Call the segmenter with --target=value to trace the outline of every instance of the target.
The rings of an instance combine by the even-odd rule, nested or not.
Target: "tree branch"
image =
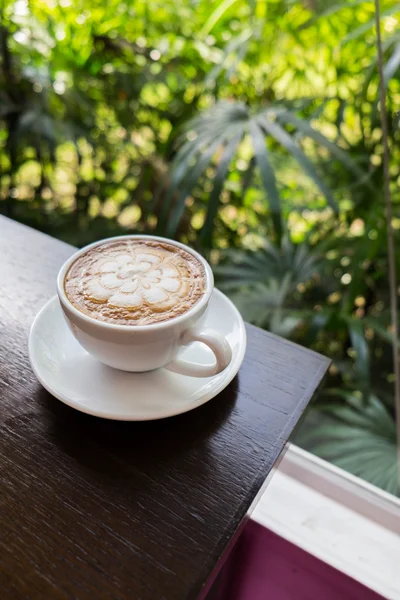
[[[393,362],[395,378],[394,389],[397,441],[398,479],[398,486],[400,483],[400,367],[398,346],[399,344],[399,337],[396,270],[395,247],[394,234],[392,224],[392,201],[390,187],[389,156],[389,141],[384,74],[383,56],[381,34],[380,11],[380,0],[375,0],[375,16],[378,58],[379,84],[380,108],[383,145],[384,192],[385,205],[386,211],[387,234],[389,272],[389,283],[391,318],[392,334]]]

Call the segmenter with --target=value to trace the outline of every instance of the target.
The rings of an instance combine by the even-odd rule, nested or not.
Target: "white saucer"
[[[29,337],[29,356],[34,373],[45,388],[54,396],[66,404],[80,411],[100,417],[117,420],[136,421],[160,419],[180,414],[198,407],[214,397],[226,387],[236,375],[243,360],[246,347],[246,334],[243,321],[238,311],[229,299],[218,290],[214,290],[208,309],[205,325],[225,334],[233,352],[232,362],[222,373],[208,378],[194,378],[173,373],[163,369],[142,373],[129,373],[110,368],[93,359],[77,342],[65,323],[57,297],[52,298],[37,315],[32,325]],[[210,365],[214,359],[212,352],[204,344],[194,343],[182,353],[187,359]]]

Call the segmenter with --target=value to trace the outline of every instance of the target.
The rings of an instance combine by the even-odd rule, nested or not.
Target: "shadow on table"
[[[213,458],[220,444],[224,444],[225,427],[235,406],[239,381],[237,376],[224,391],[201,407],[181,415],[160,420],[144,422],[122,422],[103,419],[78,412],[57,400],[43,388],[36,394],[36,399],[45,409],[46,427],[53,443],[72,458],[86,468],[118,479],[124,469],[120,468],[123,462],[130,468],[137,468],[152,478],[169,469],[190,469],[190,461],[196,461],[196,469],[208,470],[213,468]]]

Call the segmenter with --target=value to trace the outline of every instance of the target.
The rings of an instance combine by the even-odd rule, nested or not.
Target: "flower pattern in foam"
[[[113,257],[99,259],[90,269],[91,273],[85,283],[86,293],[93,299],[99,302],[105,302],[112,306],[124,308],[129,310],[141,307],[145,304],[150,305],[153,311],[162,312],[169,309],[179,300],[189,294],[189,284],[187,280],[188,273],[180,261],[178,256],[167,252],[161,253],[138,249],[127,252],[122,252]]]

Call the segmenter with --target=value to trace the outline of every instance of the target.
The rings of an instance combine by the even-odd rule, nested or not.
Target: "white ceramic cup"
[[[72,255],[61,268],[57,280],[57,292],[64,315],[71,330],[82,347],[95,358],[107,365],[121,370],[133,372],[143,372],[163,367],[180,374],[196,377],[207,377],[220,373],[229,365],[232,357],[231,349],[226,339],[218,331],[203,328],[204,315],[213,291],[214,284],[212,271],[208,263],[196,252],[184,245],[174,241],[156,236],[129,235],[110,238],[89,245]],[[135,239],[165,242],[184,249],[196,257],[203,264],[206,280],[205,292],[198,302],[185,313],[166,321],[143,326],[119,325],[97,320],[81,312],[68,300],[64,287],[65,276],[70,266],[78,257],[89,249],[109,241],[123,240],[126,239]],[[215,363],[211,365],[197,364],[178,357],[179,350],[193,342],[201,342],[210,348],[215,356]]]

